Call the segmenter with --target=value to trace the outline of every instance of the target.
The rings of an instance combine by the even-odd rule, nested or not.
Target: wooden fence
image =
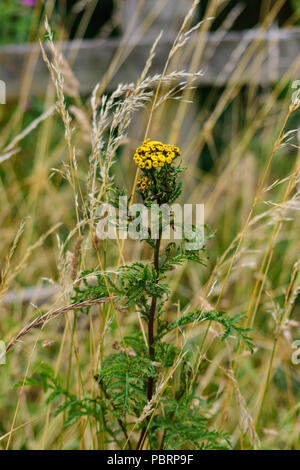
[[[203,41],[205,45],[201,65],[204,74],[198,85],[209,85],[222,86],[229,82],[233,83],[252,83],[266,85],[275,82],[292,67],[291,72],[291,78],[297,80],[300,76],[300,68],[298,63],[300,59],[300,29],[296,28],[286,29],[279,29],[275,28],[268,31],[254,30],[227,33],[223,32],[209,33],[205,35],[197,33],[189,40],[196,42]],[[175,31],[168,27],[167,19],[163,16],[159,22],[155,22],[155,27],[151,27],[146,35],[139,34],[135,29],[128,38],[124,37],[102,40],[97,39],[67,42],[61,44],[64,57],[75,59],[72,65],[74,72],[80,83],[80,92],[89,93],[98,82],[105,76],[114,57],[121,51],[118,61],[119,65],[117,71],[107,83],[107,89],[113,89],[118,83],[132,82],[137,79],[144,66],[157,33],[165,25],[166,32],[159,42],[151,70],[154,73],[161,72],[174,38]],[[26,64],[30,63],[34,71],[30,81],[30,94],[44,95],[49,79],[49,74],[41,56],[39,44],[25,44],[0,47],[0,79],[6,83],[7,99],[15,99],[19,94]],[[188,69],[190,60],[186,58],[176,67]],[[130,9],[126,9],[124,15],[125,25],[130,21]],[[135,0],[129,0],[128,5],[134,8]]]

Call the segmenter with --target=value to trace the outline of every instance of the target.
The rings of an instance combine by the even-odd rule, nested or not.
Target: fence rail
[[[197,36],[197,41],[205,40],[205,49],[202,61],[203,77],[199,80],[199,85],[211,85],[222,86],[229,82],[236,83],[252,83],[264,85],[276,82],[300,57],[300,28],[293,28],[284,30],[276,29],[265,32],[257,30],[251,30],[243,32],[232,32],[225,34],[221,32],[209,33],[206,37]],[[49,74],[41,56],[39,44],[25,44],[0,47],[0,80],[6,83],[6,91],[7,99],[14,99],[19,95],[25,68],[29,61],[34,67],[34,71],[30,85],[30,94],[44,95],[49,79]],[[62,43],[62,50],[65,57],[75,57],[72,67],[80,83],[80,92],[89,93],[93,88],[105,75],[114,56],[120,48],[122,39],[116,39],[75,41]],[[118,83],[132,82],[136,80],[143,68],[154,40],[152,37],[146,36],[135,44],[131,39],[123,45],[120,60],[120,65],[117,71],[108,83],[107,88],[112,90]],[[152,73],[161,72],[172,43],[173,37],[169,36],[162,38],[157,47],[157,52],[152,65]],[[300,78],[300,68],[299,64],[293,69],[293,79]],[[187,68],[189,64],[185,61],[176,66]],[[246,59],[246,67],[242,67]]]

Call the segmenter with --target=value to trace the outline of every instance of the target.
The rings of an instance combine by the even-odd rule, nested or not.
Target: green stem
[[[148,340],[149,356],[150,360],[154,360],[155,353],[154,344],[154,326],[155,316],[157,304],[157,296],[153,295],[150,308],[148,320]],[[157,283],[159,278],[159,255],[161,240],[162,231],[162,227],[160,225],[159,233],[159,237],[157,240],[154,251],[154,267],[156,272],[157,278],[156,276]],[[147,384],[147,397],[148,401],[151,401],[153,395],[154,385],[154,378],[149,376]],[[137,446],[137,450],[142,447],[147,433],[147,425],[142,430],[140,436]],[[146,420],[148,426],[150,420],[150,416],[147,416]]]

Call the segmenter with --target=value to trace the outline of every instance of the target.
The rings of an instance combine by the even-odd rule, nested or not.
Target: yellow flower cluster
[[[168,145],[158,141],[152,141],[148,139],[144,141],[142,146],[138,147],[133,158],[137,166],[142,169],[149,170],[152,168],[156,168],[163,167],[167,164],[171,164],[174,159],[181,154],[179,148],[173,145]]]
[[[143,190],[148,188],[150,186],[150,182],[149,178],[145,176],[145,177],[142,178],[137,181],[137,185],[139,190]]]

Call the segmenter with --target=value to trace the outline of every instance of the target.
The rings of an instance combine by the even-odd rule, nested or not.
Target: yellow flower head
[[[150,184],[150,182],[149,178],[145,176],[145,177],[142,178],[138,180],[137,185],[138,189],[141,191],[149,188]]]
[[[166,165],[170,165],[176,157],[180,156],[180,152],[179,148],[173,145],[164,144],[158,141],[152,141],[148,139],[143,142],[143,144],[136,151],[133,159],[135,163],[138,167],[142,169],[147,170],[164,167]]]

